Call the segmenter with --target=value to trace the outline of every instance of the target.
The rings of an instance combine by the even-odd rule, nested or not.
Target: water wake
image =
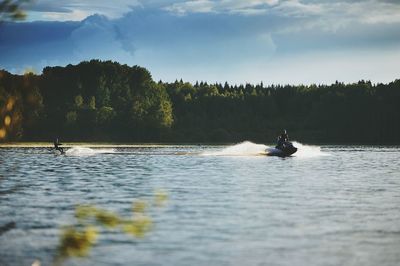
[[[245,141],[235,145],[230,146],[218,151],[210,151],[204,152],[200,155],[209,156],[256,156],[267,155],[267,150],[275,148],[273,147],[262,144],[253,143],[249,141]],[[322,156],[329,155],[326,153],[322,152],[320,146],[315,146],[305,145],[295,141],[292,141],[293,145],[298,148],[298,151],[292,156],[297,157],[306,158]]]
[[[292,141],[293,145],[298,148],[297,152],[294,154],[292,155],[296,157],[307,158],[314,157],[325,156],[329,155],[329,154],[322,151],[320,146],[305,145],[295,141]]]
[[[94,155],[99,154],[116,153],[114,149],[94,149],[86,147],[80,147],[76,146],[78,147],[73,147],[67,150],[65,153],[68,156],[90,156]]]
[[[268,146],[261,144],[256,144],[249,141],[244,141],[244,142],[231,146],[230,146],[219,151],[214,151],[204,152],[200,155],[221,156],[252,156],[265,155],[266,153],[265,151]]]

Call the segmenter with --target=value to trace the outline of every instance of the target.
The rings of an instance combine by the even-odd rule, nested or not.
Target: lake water
[[[300,150],[291,158],[268,157],[260,155],[265,149],[264,145],[247,142],[233,146],[145,146],[93,148],[71,147],[65,156],[56,155],[47,148],[0,148],[0,227],[4,228],[0,236],[0,265],[30,265],[37,259],[44,265],[52,265],[63,226],[77,224],[74,213],[76,204],[91,204],[126,217],[130,217],[132,202],[138,199],[150,201],[157,191],[162,191],[169,197],[164,206],[150,208],[149,213],[153,221],[153,228],[142,238],[137,238],[115,229],[99,227],[100,233],[98,240],[86,258],[70,258],[62,265],[289,265],[400,265],[400,149],[396,147],[346,146],[308,146],[296,143]],[[11,222],[16,222],[8,231],[3,226]]]

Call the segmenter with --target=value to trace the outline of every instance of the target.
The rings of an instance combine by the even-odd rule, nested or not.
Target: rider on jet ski
[[[54,142],[54,146],[55,150],[57,150],[61,152],[62,155],[64,152],[62,147],[58,147],[62,145],[59,141],[57,137],[56,140]]]
[[[288,135],[285,129],[282,134],[279,137],[278,135],[278,139],[277,143],[276,148],[281,150],[285,147],[285,143],[289,141]]]

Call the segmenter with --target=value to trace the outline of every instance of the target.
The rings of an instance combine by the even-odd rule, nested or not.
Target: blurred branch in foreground
[[[26,14],[24,10],[22,10],[21,6],[25,3],[30,2],[30,0],[0,0],[0,23],[6,21],[14,21],[23,20],[26,18]]]
[[[91,249],[97,241],[99,235],[101,230],[118,229],[122,232],[137,238],[142,238],[152,229],[153,221],[149,214],[151,207],[160,207],[164,205],[167,199],[167,195],[164,191],[156,190],[153,199],[147,201],[141,200],[135,201],[132,206],[132,216],[127,218],[110,211],[90,205],[78,205],[75,209],[75,217],[78,224],[68,226],[63,229],[60,238],[57,255],[54,264],[61,265],[66,259],[74,257],[85,257],[89,255]]]

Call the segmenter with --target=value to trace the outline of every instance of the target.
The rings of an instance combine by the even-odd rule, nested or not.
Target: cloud
[[[368,0],[364,1],[354,0],[341,0],[337,1],[317,0],[223,0],[219,1],[215,0],[191,0],[187,1],[173,3],[164,9],[179,15],[195,13],[227,13],[247,15],[260,15],[273,14],[277,16],[296,18],[308,18],[314,21],[317,19],[326,21],[325,25],[332,22],[335,28],[338,23],[351,23],[355,21],[368,24],[381,23],[396,23],[400,22],[400,2],[396,0]]]
[[[384,49],[394,54],[400,52],[400,23],[396,13],[400,5],[386,1],[371,0],[362,2],[346,0],[333,2],[329,1],[266,0],[243,0],[162,1],[154,0],[139,4],[128,12],[114,18],[103,15],[92,15],[80,21],[7,23],[0,26],[0,67],[15,71],[22,71],[27,67],[33,67],[40,72],[41,68],[47,65],[64,65],[94,58],[106,60],[113,60],[132,65],[141,65],[148,68],[157,79],[173,80],[176,78],[217,80],[221,79],[234,80],[260,81],[263,73],[284,79],[285,68],[291,71],[287,73],[287,80],[297,75],[293,66],[299,66],[299,73],[305,73],[301,66],[295,64],[295,60],[315,62],[315,68],[325,66],[317,57],[336,61],[338,66],[350,58],[361,61],[362,56],[356,57],[349,57],[361,50],[370,52],[369,61],[372,66]],[[73,0],[68,5],[66,1],[60,0],[67,5],[39,7],[48,15],[54,11],[58,17],[65,13],[67,17],[53,19],[66,19],[75,13],[77,19],[84,14],[73,10],[89,10],[90,5]],[[334,78],[347,77],[339,69],[335,72],[331,67]],[[392,64],[383,70],[393,77]],[[99,1],[97,5],[103,5],[104,1]],[[382,69],[376,69],[377,73],[382,73]],[[366,8],[371,9],[369,13],[365,12]],[[359,77],[363,69],[359,68]],[[175,9],[169,8],[175,5]]]
[[[98,15],[93,15],[82,21],[79,27],[72,31],[68,39],[73,43],[74,50],[73,51],[74,57],[80,60],[89,60],[93,58],[106,59],[111,59],[119,61],[125,59],[129,54],[123,49],[123,45],[118,39],[117,33],[114,23],[104,16]],[[130,51],[132,56],[133,52],[134,51]]]
[[[80,10],[72,10],[72,12],[45,12],[47,13],[43,14],[43,18],[57,21],[80,21],[84,19],[90,15],[90,13],[86,11]]]
[[[267,16],[271,15],[295,19],[309,19],[308,24],[304,24],[298,25],[307,27],[316,26],[321,26],[335,30],[339,27],[356,22],[368,24],[385,23],[396,23],[400,22],[400,1],[396,0],[339,0],[335,1],[325,0],[178,0],[123,0],[116,2],[112,2],[104,0],[93,1],[71,0],[36,0],[34,3],[26,7],[29,11],[28,19],[33,20],[51,20],[64,21],[68,20],[79,21],[85,17],[96,14],[101,14],[113,19],[120,18],[132,10],[142,9],[159,10],[165,10],[179,16],[191,14],[206,13],[228,14],[250,16]]]
[[[175,3],[170,6],[166,7],[165,10],[173,12],[180,15],[188,13],[205,13],[214,12],[214,2],[213,2],[209,0],[190,0],[192,1],[188,1],[181,3]]]
[[[298,0],[285,0],[287,1],[283,1],[278,5],[273,8],[273,12],[274,12],[280,15],[288,17],[304,17],[317,16],[322,15],[324,6],[320,4],[315,3],[310,3],[306,4],[301,2]]]
[[[116,3],[111,1],[102,0],[92,1],[70,0],[37,0],[32,3],[24,6],[28,11],[28,20],[34,18],[37,20],[50,20],[65,21],[69,20],[74,21],[79,21],[88,16],[98,14],[106,16],[110,18],[118,18],[129,12],[130,10],[141,6],[141,2],[138,0],[120,0]]]
[[[119,41],[115,27],[112,21],[103,16],[97,15],[89,17],[82,21],[78,22],[45,22],[11,23],[4,24],[0,29],[0,52],[2,56],[0,60],[0,68],[12,69],[17,72],[21,72],[27,67],[32,67],[39,72],[44,67],[48,65],[65,65],[95,58],[106,60],[113,60],[122,61],[133,58],[131,54],[122,48],[123,44]]]
[[[223,0],[219,1],[211,0],[191,0],[187,1],[174,3],[164,8],[166,10],[177,14],[182,15],[189,13],[205,13],[209,12],[218,13],[223,13],[250,14],[257,14],[264,13],[265,9],[271,6],[278,4],[280,0],[249,0],[245,1],[241,0]]]

